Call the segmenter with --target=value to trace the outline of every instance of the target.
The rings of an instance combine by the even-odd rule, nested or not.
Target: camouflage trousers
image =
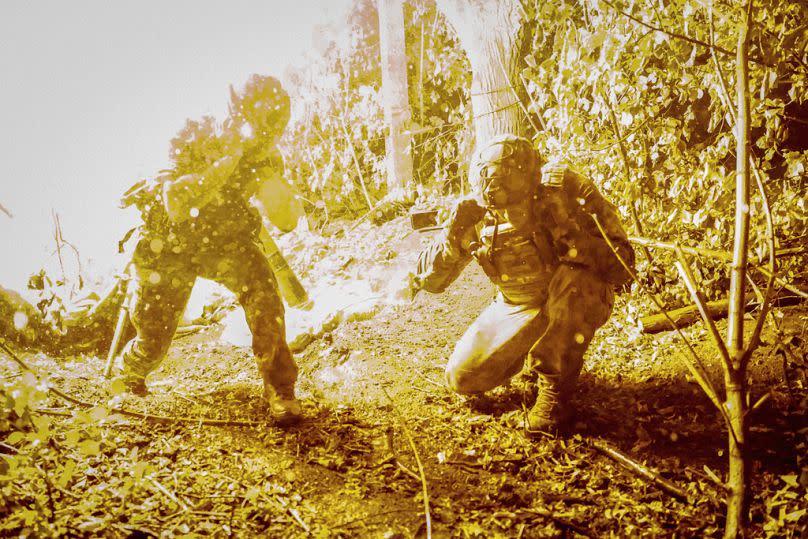
[[[134,255],[136,286],[134,300],[130,305],[130,317],[138,335],[126,345],[123,354],[124,367],[129,371],[144,377],[159,366],[166,354],[188,301],[196,278],[203,277],[222,284],[235,294],[244,311],[252,336],[252,346],[260,373],[265,383],[271,385],[280,395],[293,396],[298,370],[285,339],[284,307],[279,296],[276,279],[261,248],[249,239],[231,241],[219,249],[189,250],[179,254],[168,252],[154,252],[154,242],[144,238],[139,242]]]
[[[446,369],[447,382],[454,391],[463,394],[481,393],[503,384],[525,368],[533,377],[545,376],[557,383],[561,391],[568,393],[572,391],[583,364],[583,356],[597,329],[607,321],[613,308],[614,294],[612,287],[585,269],[562,264],[554,273],[548,285],[546,299],[543,304],[516,305],[507,302],[501,295],[479,315],[458,342],[448,362]]]

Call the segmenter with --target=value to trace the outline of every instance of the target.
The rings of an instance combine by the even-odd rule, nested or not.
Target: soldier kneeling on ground
[[[583,356],[596,330],[606,322],[612,312],[615,288],[628,284],[631,275],[624,266],[633,267],[634,254],[614,206],[599,193],[591,181],[560,164],[542,167],[539,153],[527,139],[511,135],[499,135],[482,148],[472,169],[482,193],[482,205],[472,198],[463,199],[454,207],[443,231],[419,257],[418,268],[412,279],[414,291],[422,289],[435,293],[444,291],[474,257],[499,291],[495,301],[483,311],[458,342],[446,366],[447,383],[454,391],[466,395],[479,394],[504,384],[522,370],[529,384],[535,384],[538,394],[526,418],[525,427],[530,433],[555,431],[570,418],[569,400],[583,364]]]

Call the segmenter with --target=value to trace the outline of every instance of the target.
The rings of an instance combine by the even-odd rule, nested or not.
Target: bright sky
[[[59,213],[63,235],[99,273],[122,268],[126,261],[116,253],[118,239],[139,221],[135,209],[120,210],[117,205],[120,195],[140,177],[152,175],[167,164],[168,142],[188,118],[211,114],[221,120],[227,112],[228,84],[241,85],[251,73],[273,74],[283,79],[284,68],[311,46],[314,25],[340,20],[347,0],[230,0],[226,1],[148,0],[113,2],[106,0],[30,0],[3,3],[0,14],[0,204],[14,216],[0,212],[0,284],[23,292],[29,275],[44,267],[56,272],[52,211]]]

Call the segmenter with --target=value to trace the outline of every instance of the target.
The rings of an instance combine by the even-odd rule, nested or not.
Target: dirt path
[[[220,326],[174,342],[168,359],[150,381],[151,394],[145,398],[115,397],[113,404],[150,414],[197,419],[171,425],[96,411],[92,423],[57,398],[49,401],[48,419],[55,442],[37,457],[47,466],[23,488],[4,487],[0,515],[7,519],[0,529],[16,536],[20,508],[34,508],[45,527],[69,523],[65,530],[78,536],[351,537],[405,538],[426,536],[425,497],[434,537],[719,536],[723,511],[719,489],[710,476],[725,474],[725,437],[720,420],[696,385],[688,381],[672,335],[640,336],[626,317],[626,297],[593,342],[575,401],[579,415],[572,433],[562,438],[532,440],[507,424],[508,417],[521,412],[520,387],[499,388],[486,398],[467,401],[446,390],[441,369],[457,338],[493,296],[492,286],[474,265],[444,295],[419,294],[412,303],[402,298],[403,277],[429,236],[410,232],[403,217],[381,227],[359,226],[354,232],[322,238],[285,236],[282,247],[310,290],[343,290],[341,314],[316,304],[308,332],[296,329],[301,394],[308,419],[285,431],[266,424],[258,377],[249,349],[222,341]],[[796,537],[807,518],[791,515],[807,500],[805,371],[791,370],[792,391],[785,389],[781,358],[771,337],[754,368],[755,398],[770,388],[772,396],[759,412],[753,433],[755,452],[754,536],[766,536],[766,530]],[[40,354],[23,358],[58,387],[83,400],[106,402],[109,398],[99,358],[54,359]],[[689,501],[678,500],[625,469],[595,448],[597,441],[619,448],[685,490]],[[792,334],[805,341],[806,309],[788,309],[785,322]],[[72,431],[98,442],[97,451],[81,451],[68,443]],[[78,464],[63,484],[46,473],[70,459]],[[212,426],[200,424],[199,417],[258,423],[251,426]],[[686,331],[706,357],[709,341],[696,326]],[[359,280],[367,297],[351,296]],[[296,325],[306,313],[289,312]],[[36,505],[47,489],[50,504]]]

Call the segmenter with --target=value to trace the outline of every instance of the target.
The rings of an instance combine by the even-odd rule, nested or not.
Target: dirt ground
[[[50,508],[42,508],[40,518],[65,520],[68,535],[94,537],[426,537],[428,526],[433,537],[720,537],[724,510],[720,481],[726,476],[726,431],[718,414],[684,368],[684,349],[675,334],[642,335],[632,318],[648,306],[640,298],[619,297],[612,320],[595,336],[574,401],[577,413],[574,425],[561,436],[532,439],[509,423],[523,411],[522,389],[517,383],[480,398],[465,399],[451,393],[443,384],[443,367],[457,339],[493,297],[494,289],[474,264],[442,295],[419,294],[412,302],[404,297],[405,276],[432,234],[411,231],[405,216],[379,227],[364,223],[351,230],[336,226],[326,235],[291,233],[278,242],[315,300],[314,310],[287,313],[300,371],[298,391],[307,412],[304,422],[285,430],[267,423],[260,382],[249,348],[220,338],[227,329],[220,325],[175,341],[167,360],[150,379],[148,397],[115,396],[111,405],[181,420],[166,422],[112,414],[101,419],[99,452],[79,461],[78,471],[50,496]],[[753,401],[771,392],[752,417],[753,498],[752,537],[798,537],[808,532],[808,438],[805,337],[808,311],[804,306],[783,309],[780,337],[768,329],[752,365]],[[54,386],[83,401],[110,402],[100,357],[54,358],[39,354],[19,356]],[[608,456],[602,448],[614,447],[682,490],[687,498],[676,497]],[[46,410],[56,437],[76,423],[76,407],[54,396]],[[22,530],[9,525],[14,512],[33,505],[34,495],[5,500],[0,507],[3,534],[17,537]],[[716,358],[705,330],[698,325],[683,330],[708,364]],[[49,483],[33,477],[19,492],[46,488]],[[19,375],[17,366],[0,358],[8,378]],[[202,417],[232,424],[207,425]]]

